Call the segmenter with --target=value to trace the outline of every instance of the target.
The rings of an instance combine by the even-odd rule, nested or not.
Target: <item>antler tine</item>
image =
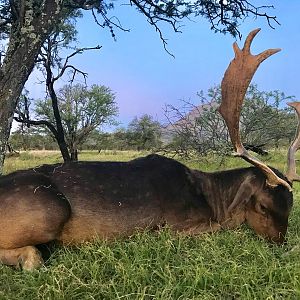
[[[252,42],[254,38],[261,29],[259,28],[258,28],[254,30],[249,33],[245,41],[243,49],[244,52],[250,53],[250,49]]]
[[[235,53],[235,57],[230,63],[224,75],[221,85],[221,91],[222,99],[219,111],[224,119],[229,131],[229,134],[233,145],[236,151],[236,155],[241,157],[262,170],[267,177],[267,183],[271,186],[276,186],[279,184],[286,186],[290,191],[291,189],[290,185],[285,181],[280,178],[266,165],[254,157],[251,156],[245,149],[241,142],[239,131],[239,122],[243,101],[248,87],[254,74],[261,62],[270,56],[280,51],[282,49],[268,49],[257,55],[252,55],[250,52],[250,47],[253,40],[256,35],[261,29],[256,29],[251,31],[245,41],[242,51],[235,42],[233,48]]]
[[[287,174],[286,172],[287,177],[290,182],[295,181],[300,181],[300,177],[296,172],[296,168],[295,155],[296,151],[300,148],[300,102],[292,102],[290,103],[286,103],[290,106],[294,108],[297,115],[298,120],[298,124],[294,140],[291,144],[288,151]]]

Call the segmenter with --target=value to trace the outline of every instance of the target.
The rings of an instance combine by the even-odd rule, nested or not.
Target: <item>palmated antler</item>
[[[286,103],[290,106],[294,108],[297,114],[298,120],[298,124],[295,137],[289,148],[288,153],[287,171],[286,175],[289,181],[291,182],[296,181],[300,181],[300,177],[296,172],[296,164],[295,155],[296,151],[300,148],[300,102],[292,102],[290,103]]]
[[[267,178],[267,184],[274,187],[280,184],[285,186],[291,191],[291,187],[287,182],[280,178],[265,164],[249,154],[244,147],[241,142],[239,130],[239,123],[242,106],[247,89],[254,74],[260,64],[266,59],[272,55],[280,51],[282,49],[268,49],[257,55],[252,55],[250,52],[250,47],[254,38],[261,29],[255,29],[249,33],[246,39],[242,50],[238,47],[237,43],[232,44],[235,53],[235,57],[231,62],[224,75],[221,86],[222,101],[219,110],[227,125],[232,143],[236,151],[236,155],[241,157],[263,171]]]

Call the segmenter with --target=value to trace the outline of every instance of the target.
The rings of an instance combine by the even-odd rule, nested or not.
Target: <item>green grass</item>
[[[299,204],[300,190],[296,182],[294,192],[295,204],[291,215],[288,236],[288,244],[283,246],[272,246],[256,236],[251,229],[244,226],[236,230],[219,232],[212,235],[204,234],[197,237],[189,237],[172,233],[167,229],[154,233],[148,232],[138,233],[129,238],[112,241],[99,241],[72,248],[57,247],[41,269],[31,272],[24,272],[5,266],[0,266],[1,277],[0,286],[0,299],[160,299],[165,300],[172,299],[229,299],[300,299],[300,208]],[[6,162],[6,172],[39,164],[59,161],[59,153],[22,153],[18,158],[8,158]],[[217,158],[212,158],[200,163],[195,161],[185,162],[191,167],[212,171],[218,169],[247,165],[236,158],[229,158],[221,167]],[[90,152],[81,153],[80,159],[93,160],[126,160],[138,157],[140,153],[128,152],[123,153],[109,151],[98,154]],[[280,152],[275,152],[269,164],[283,170],[284,166],[284,155]]]
[[[50,164],[63,162],[59,151],[29,151],[27,152],[21,152],[20,155],[15,155],[11,157],[6,158],[5,163],[4,169],[4,173],[9,173],[17,170],[30,168],[38,166],[44,164]],[[79,156],[79,160],[92,161],[90,160],[113,161],[127,161],[147,154],[146,152],[130,151],[105,150],[98,153],[98,151],[84,151],[80,152]]]

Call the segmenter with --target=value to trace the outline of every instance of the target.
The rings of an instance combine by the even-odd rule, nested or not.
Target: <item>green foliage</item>
[[[166,113],[170,123],[164,133],[165,137],[167,134],[168,149],[184,156],[192,155],[205,156],[212,152],[222,155],[227,155],[232,151],[232,147],[226,125],[223,119],[217,110],[221,100],[221,90],[219,85],[208,90],[207,97],[202,90],[198,95],[201,103],[197,106],[185,101],[183,108],[178,108],[168,105]],[[294,136],[295,131],[297,126],[297,122],[292,109],[284,107],[287,100],[292,101],[294,97],[287,96],[282,92],[276,90],[271,92],[259,91],[256,85],[252,84],[248,89],[245,98],[241,114],[240,123],[240,133],[242,141],[245,145],[249,145],[261,147],[268,149],[288,145]]]
[[[50,135],[46,135],[41,132],[34,127],[29,127],[31,128],[24,128],[22,131],[21,129],[16,131],[11,134],[9,141],[13,149],[18,150],[25,150],[23,151],[32,150],[41,150],[45,149],[50,150],[54,150],[58,149],[58,147],[56,141]]]
[[[66,49],[76,49],[75,44],[77,41],[77,34],[76,23],[78,18],[82,17],[82,13],[78,10],[76,11],[68,11],[63,17],[60,21],[55,24],[51,32],[46,39],[40,51],[37,61],[36,67],[44,72],[44,65],[46,60],[48,60],[47,63],[50,63],[51,67],[61,69],[63,64],[64,60],[61,56],[61,52]]]
[[[94,131],[90,139],[87,140],[82,146],[83,149],[96,149],[101,150],[105,149],[126,150],[138,150],[155,151],[159,149],[162,143],[161,140],[161,126],[159,122],[153,120],[152,116],[148,115],[144,115],[139,118],[135,117],[129,124],[127,128],[117,128],[114,132],[110,133],[106,133],[98,132]]]
[[[245,104],[242,110],[241,119],[241,136],[245,143],[256,145],[264,144],[268,147],[276,147],[288,144],[294,136],[297,125],[297,121],[293,109],[285,107],[286,102],[293,101],[294,97],[285,95],[284,93],[277,90],[269,92],[261,91],[258,90],[256,85],[250,85],[245,98]]]
[[[114,133],[110,133],[95,131],[94,130],[93,135],[90,141],[88,140],[83,144],[82,148],[85,149],[96,149],[100,151],[103,150],[126,150],[134,148],[130,146],[128,142],[128,137],[127,130],[124,128],[118,128],[118,129],[113,132]]]
[[[138,11],[146,17],[149,23],[159,31],[158,23],[163,22],[167,23],[177,31],[183,18],[192,18],[200,16],[208,20],[211,30],[223,33],[229,33],[234,36],[240,36],[238,27],[247,17],[254,16],[267,19],[270,27],[277,22],[276,17],[269,15],[267,11],[274,7],[270,5],[258,5],[253,1],[240,0],[236,1],[221,1],[207,0],[191,1],[177,0],[179,1],[168,0],[151,2],[142,0],[140,1],[134,1],[132,4]],[[113,18],[110,18],[109,13],[114,7],[114,1],[101,1],[97,0],[79,1],[68,1],[61,2],[58,8],[61,19],[78,14],[80,9],[85,10],[93,10],[94,17],[97,24],[102,27],[109,29],[113,37],[115,37],[114,28],[122,28],[119,22],[114,22]],[[4,38],[10,35],[10,26],[16,18],[16,12],[22,9],[22,6],[17,2],[13,5],[8,1],[1,1],[0,12],[0,17],[4,20],[0,26],[1,32],[5,33]],[[34,1],[27,1],[23,4],[23,9],[25,8],[31,12],[31,17],[35,18],[41,15],[44,11],[44,2],[40,0]]]
[[[161,126],[159,122],[153,120],[152,116],[146,114],[138,118],[136,117],[129,123],[127,133],[128,144],[134,147],[139,150],[148,150],[158,148],[161,146],[161,139],[160,141],[161,133]]]
[[[124,30],[118,18],[110,17],[109,12],[114,6],[113,1],[85,0],[68,0],[64,1],[52,0],[35,0],[13,1],[1,0],[0,5],[0,42],[3,46],[0,50],[1,63],[0,72],[2,79],[0,83],[1,94],[0,99],[1,108],[0,133],[0,173],[2,173],[6,145],[9,138],[11,123],[18,99],[24,86],[34,67],[40,59],[41,49],[51,45],[51,36],[62,30],[58,27],[66,25],[66,31],[70,35],[66,36],[66,45],[75,36],[72,25],[67,29],[67,20],[77,18],[82,10],[91,11],[96,24],[100,27],[109,29],[114,38],[114,28]],[[268,15],[267,10],[273,6],[256,6],[248,0],[228,1],[201,0],[197,1],[158,1],[134,0],[129,3],[141,13],[159,34],[165,48],[167,43],[161,29],[161,24],[169,24],[175,31],[179,31],[181,20],[187,17],[201,16],[209,20],[211,29],[224,33],[228,32],[234,36],[240,35],[238,28],[239,23],[249,16],[264,17],[271,27],[272,22],[277,22],[275,17]],[[71,160],[61,131],[61,124],[56,117],[59,133],[57,137],[61,151],[65,161]],[[58,56],[58,60],[45,58],[49,65],[59,65],[60,61]],[[53,78],[47,69],[47,84],[50,85]],[[49,93],[53,95],[53,90]],[[52,132],[56,131],[52,127]]]
[[[105,124],[114,124],[114,119],[118,112],[118,111],[115,101],[115,96],[110,88],[100,85],[93,85],[89,88],[81,84],[73,85],[66,85],[59,90],[58,97],[58,105],[66,141],[70,149],[78,149],[86,140],[92,132]],[[53,111],[51,101],[50,99],[38,100],[35,105],[35,112],[38,118],[45,119],[51,123],[55,124]]]

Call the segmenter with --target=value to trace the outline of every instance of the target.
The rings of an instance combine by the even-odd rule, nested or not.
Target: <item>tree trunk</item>
[[[78,161],[78,150],[77,146],[76,137],[72,134],[70,139],[69,142],[69,149],[71,157],[71,161]]]
[[[72,149],[71,152],[71,160],[74,161],[78,161],[78,150],[76,149]]]
[[[51,69],[46,68],[47,73],[47,77],[46,82],[49,94],[52,102],[52,106],[56,124],[56,129],[57,133],[55,136],[56,139],[60,149],[64,162],[67,162],[73,160],[72,157],[72,151],[71,153],[71,157],[65,140],[65,136],[63,128],[60,114],[58,105],[57,96],[55,92],[53,83],[52,78],[51,79],[52,75]]]
[[[18,99],[27,80],[35,64],[35,60],[46,37],[52,29],[52,24],[59,21],[61,12],[59,1],[51,0],[46,0],[40,10],[40,12],[36,17],[34,13],[36,10],[32,1],[20,1],[20,7],[13,7],[17,12],[16,22],[12,24],[8,48],[2,65],[0,69],[0,174],[2,174],[6,148],[11,128],[14,113]]]
[[[16,107],[17,101],[26,81],[34,66],[34,62],[38,51],[42,43],[38,43],[29,48],[24,44],[12,50],[7,50],[9,51],[1,68],[0,73],[0,174],[2,174],[6,148],[11,128],[14,111]],[[22,62],[22,66],[20,66],[20,62]]]

